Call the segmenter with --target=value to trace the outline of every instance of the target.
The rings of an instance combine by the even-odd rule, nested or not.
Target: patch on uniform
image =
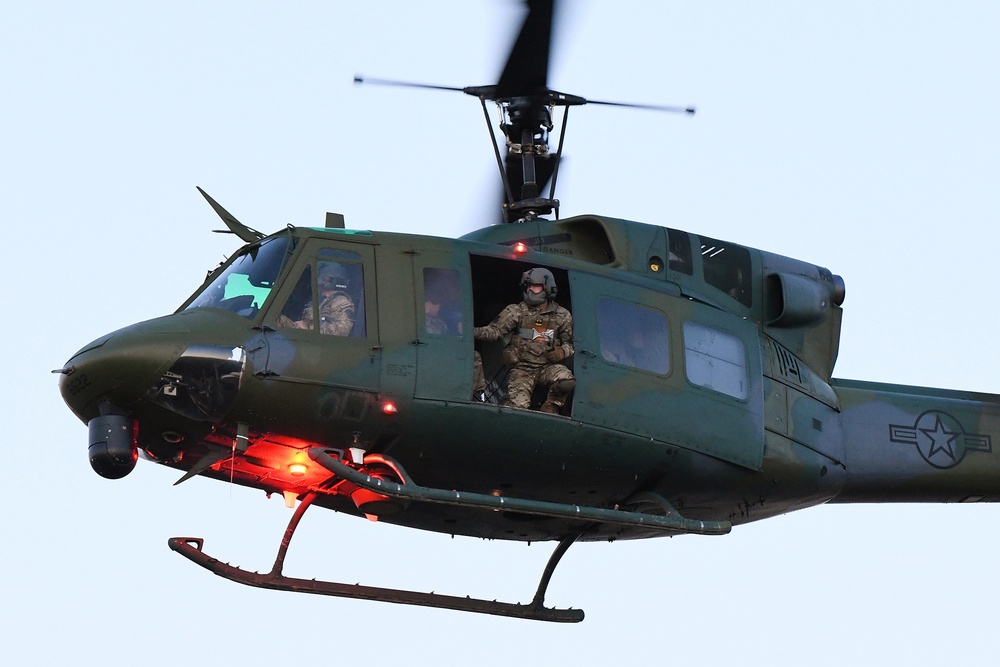
[[[929,410],[919,415],[912,426],[889,424],[890,442],[916,446],[923,459],[935,468],[944,469],[954,467],[961,462],[968,451],[992,452],[991,436],[985,434],[967,433],[961,423],[950,414],[936,410]]]
[[[542,338],[548,341],[554,341],[555,329],[543,329],[544,325],[537,321],[536,320],[536,325],[532,332],[532,340]]]

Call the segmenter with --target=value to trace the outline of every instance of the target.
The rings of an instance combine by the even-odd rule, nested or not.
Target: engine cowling
[[[765,311],[765,318],[769,326],[778,327],[795,327],[812,325],[822,320],[831,308],[831,303],[839,304],[843,302],[843,281],[839,277],[834,281],[829,283],[804,276],[787,273],[777,272],[766,276],[765,289],[766,300]]]

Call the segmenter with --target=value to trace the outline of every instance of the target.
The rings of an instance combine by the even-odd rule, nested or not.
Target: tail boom
[[[850,503],[867,502],[1000,502],[1000,451],[993,450],[1000,447],[1000,395],[847,380],[834,380],[832,384],[841,402],[841,425],[847,474],[842,491],[832,502]]]

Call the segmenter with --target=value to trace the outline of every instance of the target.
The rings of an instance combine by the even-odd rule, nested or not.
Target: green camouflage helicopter
[[[91,464],[100,475],[117,479],[131,472],[139,456],[183,471],[181,481],[198,474],[278,493],[297,506],[270,574],[256,574],[224,564],[207,555],[199,538],[173,538],[170,547],[219,575],[255,586],[564,622],[582,621],[582,610],[545,608],[544,591],[561,556],[575,541],[629,539],[686,534],[725,534],[733,526],[828,502],[996,501],[998,466],[990,455],[1000,413],[998,396],[833,379],[845,291],[843,281],[822,267],[679,230],[596,216],[559,219],[554,191],[562,147],[548,151],[553,109],[574,106],[598,102],[549,90],[546,80],[553,2],[528,1],[529,12],[497,85],[458,89],[500,107],[506,155],[496,152],[505,190],[504,221],[457,239],[348,230],[339,216],[329,215],[326,228],[287,228],[266,236],[243,225],[206,195],[229,229],[248,244],[214,272],[175,314],[120,329],[85,346],[61,368],[60,390],[69,407],[88,425]],[[532,601],[516,604],[284,577],[284,553],[302,515],[311,505],[415,528],[484,538],[558,542]],[[556,414],[542,411],[544,391],[526,409],[507,405],[506,341],[475,340],[474,331],[521,297],[521,276],[538,267],[552,275],[555,300],[573,314],[572,355],[561,361],[574,375],[575,388]],[[351,314],[342,330],[305,314],[321,312],[330,285],[350,301]]]

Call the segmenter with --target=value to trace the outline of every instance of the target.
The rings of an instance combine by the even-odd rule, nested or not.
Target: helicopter
[[[596,216],[549,220],[559,203],[538,184],[555,181],[557,164],[542,146],[549,107],[583,105],[584,99],[557,94],[534,81],[530,90],[479,87],[465,92],[508,107],[508,144],[520,146],[503,161],[507,222],[453,240],[349,230],[333,215],[323,230],[292,228],[265,236],[242,225],[211,198],[209,202],[246,245],[173,315],[130,327],[86,346],[61,369],[60,389],[74,412],[90,426],[92,465],[109,478],[127,474],[138,455],[183,471],[185,479],[198,474],[282,494],[299,508],[281,545],[286,548],[298,518],[310,504],[421,529],[501,539],[559,542],[532,603],[515,605],[290,579],[280,574],[281,552],[271,575],[244,573],[209,558],[196,538],[174,539],[170,546],[219,574],[254,585],[562,621],[582,620],[582,612],[543,608],[544,588],[561,554],[576,540],[632,539],[676,534],[723,534],[733,526],[825,502],[994,500],[996,484],[988,480],[998,401],[992,396],[832,379],[845,291],[841,280],[821,267],[688,232]],[[536,265],[549,269],[575,322],[575,391],[562,416],[505,407],[501,346],[475,343],[469,334],[519,295],[510,287]],[[325,262],[348,266],[356,302],[365,306],[347,337],[284,327],[277,321],[318,303],[318,277]],[[453,334],[430,333],[424,306],[427,292],[442,285],[458,296]],[[635,330],[658,335],[656,360],[628,359],[616,348]],[[551,3],[533,3],[517,44],[539,44]],[[474,351],[478,347],[491,383],[489,396],[472,396]],[[552,174],[525,179],[539,163],[552,167]],[[523,117],[542,124],[525,130]]]

